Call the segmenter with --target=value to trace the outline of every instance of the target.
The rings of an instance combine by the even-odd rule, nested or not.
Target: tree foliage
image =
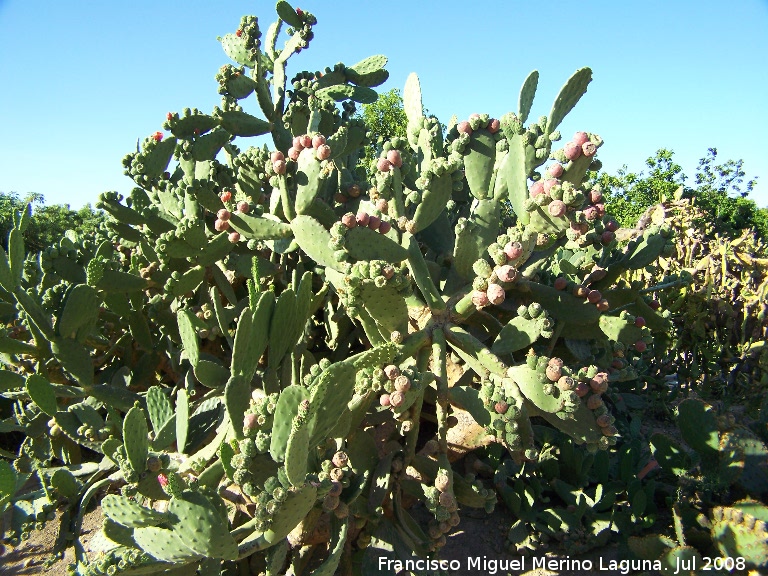
[[[28,204],[32,204],[33,210],[31,222],[24,236],[27,251],[36,252],[41,250],[59,240],[66,231],[71,229],[82,235],[91,235],[105,219],[104,213],[93,209],[89,203],[78,210],[72,210],[68,204],[61,204],[45,205],[43,195],[35,193],[30,194],[22,200],[17,192],[0,192],[0,237],[3,243],[3,248],[7,250],[7,241],[8,235],[13,225],[13,213],[25,210]]]
[[[661,148],[645,162],[650,172],[630,173],[625,166],[618,170],[615,175],[604,173],[594,173],[591,181],[602,186],[606,199],[607,210],[623,225],[632,226],[646,209],[664,198],[670,199],[677,194],[683,198],[689,198],[707,214],[714,226],[714,231],[731,237],[739,235],[744,229],[752,228],[762,237],[768,236],[768,209],[759,207],[748,196],[755,186],[756,178],[746,180],[742,160],[731,160],[717,164],[717,148],[709,148],[706,156],[700,159],[692,186],[687,185],[689,178],[685,175],[681,166],[674,162],[672,150]]]

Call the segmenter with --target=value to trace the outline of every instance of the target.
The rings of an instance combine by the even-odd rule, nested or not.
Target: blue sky
[[[576,3],[558,1],[382,2],[303,0],[297,5],[314,13],[319,21],[311,48],[292,58],[288,73],[321,69],[340,61],[350,65],[374,53],[389,56],[390,80],[379,89],[401,88],[410,71],[420,74],[425,106],[445,123],[455,113],[461,118],[478,111],[497,116],[516,109],[519,86],[533,68],[541,75],[532,117],[548,113],[559,88],[576,68],[590,65],[595,75],[588,92],[560,128],[567,138],[577,129],[598,133],[606,140],[598,155],[610,172],[625,164],[638,171],[658,147],[669,147],[690,177],[709,146],[718,148],[720,160],[744,159],[747,176],[760,176],[751,198],[768,207],[768,171],[763,144],[768,123],[768,76],[765,72],[768,53],[768,4],[765,0],[620,2],[604,0]],[[214,74],[228,60],[215,37],[235,30],[243,13],[259,16],[264,31],[274,17],[273,2],[232,0],[137,1],[127,2],[0,0],[0,192],[43,193],[47,203],[69,203],[75,208],[94,201],[102,190],[130,191],[132,183],[122,172],[121,158],[136,147],[136,141],[160,129],[167,112],[195,106],[208,113],[219,102]],[[257,104],[245,102],[245,109],[257,113]]]

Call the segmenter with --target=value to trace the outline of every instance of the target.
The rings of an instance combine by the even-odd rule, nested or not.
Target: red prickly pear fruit
[[[399,150],[389,150],[386,157],[393,166],[398,167],[402,167],[402,159],[401,154]]]
[[[522,246],[519,242],[510,242],[505,246],[504,251],[506,255],[509,260],[515,260],[521,257],[523,251]]]
[[[582,154],[586,157],[592,157],[596,154],[597,148],[592,142],[585,142],[581,147]]]
[[[299,137],[300,138],[300,142],[303,148],[308,148],[312,146],[312,140],[311,136],[307,135],[304,135]]]
[[[497,269],[496,274],[500,281],[505,282],[513,282],[517,277],[517,270],[512,266],[508,265],[504,265]]]
[[[241,29],[237,29],[235,33],[235,34],[237,37],[241,37],[242,33],[242,31]]]
[[[601,299],[596,305],[596,307],[600,312],[604,312],[609,310],[610,306],[609,302],[605,299]]]
[[[378,231],[383,234],[387,233],[391,230],[391,226],[390,222],[382,220],[379,226]]]
[[[286,170],[286,161],[284,160],[278,160],[274,162],[273,163],[273,170],[274,170],[276,174],[281,175],[285,174]]]
[[[382,394],[379,399],[380,401],[380,405],[385,407],[390,406],[391,400],[390,395],[388,394]]]
[[[566,213],[567,207],[565,203],[559,200],[553,200],[548,206],[548,211],[551,216],[556,217],[562,217]]]
[[[564,167],[559,163],[554,163],[548,167],[547,172],[549,176],[556,179],[560,178],[564,172]]]
[[[316,158],[321,161],[329,158],[331,154],[331,148],[327,144],[323,144],[316,149]]]
[[[605,228],[609,231],[611,232],[615,232],[617,231],[619,227],[618,223],[614,220],[610,220],[605,224]]]
[[[533,198],[543,193],[544,193],[544,185],[542,180],[539,180],[532,185],[530,189],[530,197]]]
[[[280,151],[273,151],[270,156],[270,158],[273,163],[279,160],[284,160],[285,158],[284,154]]]
[[[347,202],[349,199],[348,197],[340,193],[336,193],[334,196],[334,200],[339,203],[343,204]]]
[[[638,352],[643,353],[647,348],[647,344],[642,340],[638,340],[634,345],[635,348]]]
[[[169,481],[168,477],[164,474],[160,474],[156,477],[160,485],[164,488],[168,486],[169,485]]]
[[[567,285],[567,279],[561,276],[556,279],[554,283],[554,288],[557,290],[564,290]]]
[[[564,146],[563,151],[564,154],[567,159],[572,161],[577,159],[581,155],[582,151],[581,146],[573,142],[569,142]]]
[[[364,226],[368,226],[370,216],[368,213],[364,212],[358,212],[357,216],[356,214],[356,219],[359,225]]]
[[[352,184],[348,189],[347,191],[350,197],[355,198],[359,197],[361,192],[359,185],[355,184]]]
[[[602,234],[601,235],[601,240],[603,244],[610,244],[615,238],[615,233],[609,230],[604,230]]]
[[[163,137],[163,133],[158,131],[159,132],[155,132],[152,137],[156,142],[158,142],[162,141]]]
[[[459,123],[458,122],[457,129],[460,134],[464,134],[471,135],[472,131],[471,124],[467,121],[463,121]]]
[[[341,220],[344,225],[348,228],[352,228],[356,227],[357,223],[356,218],[354,214],[350,212],[343,215]]]
[[[397,392],[404,393],[411,389],[411,383],[410,379],[406,376],[401,374],[395,378],[393,383],[394,387]]]
[[[200,130],[199,128],[195,128],[193,131],[194,135],[196,136],[200,135]]]
[[[590,303],[595,304],[599,302],[602,298],[602,294],[597,290],[590,290],[588,294],[587,295],[587,299]]]
[[[607,414],[603,414],[596,419],[596,422],[600,428],[605,428],[611,425],[611,419],[610,415]]]
[[[378,227],[379,229],[381,223],[381,219],[378,217],[371,215],[369,218],[368,223],[367,225],[369,229],[374,230],[378,230]]]
[[[240,238],[240,234],[237,232],[231,232],[228,237],[228,238],[231,243],[235,243],[239,242]]]
[[[298,16],[302,16],[303,15],[303,11],[299,8],[297,6],[296,11],[296,12]]]
[[[386,376],[390,381],[394,381],[400,374],[399,368],[395,365],[389,365],[384,368],[384,372]]]
[[[593,206],[596,210],[599,217],[603,217],[605,214],[605,207],[603,203],[597,203]]]
[[[388,211],[388,202],[385,198],[380,198],[376,201],[375,205],[377,209],[383,213],[387,213]]]
[[[323,135],[319,134],[317,134],[312,138],[311,143],[313,148],[318,149],[318,148],[326,143],[326,139]]]
[[[229,229],[230,225],[229,221],[225,220],[217,219],[214,223],[214,227],[217,232],[227,231],[225,230]]]
[[[290,159],[294,161],[297,161],[299,157],[300,153],[300,149],[296,147],[290,147],[287,154]]]
[[[597,219],[598,217],[598,210],[593,206],[589,206],[583,211],[585,218],[589,221],[593,221]]]
[[[295,138],[294,136],[292,143],[293,147],[300,151],[304,148],[302,136],[296,136]]]
[[[564,365],[564,361],[560,358],[556,357],[552,357],[548,362],[547,365],[549,366],[553,366],[558,368],[562,368]]]
[[[634,323],[636,327],[643,327],[647,324],[644,318],[640,316],[639,316],[635,318],[635,322]]]
[[[500,402],[495,403],[494,408],[495,412],[499,414],[505,414],[508,410],[509,406],[507,402],[502,401],[498,401]]]
[[[586,132],[580,131],[574,134],[572,141],[579,146],[581,146],[586,143],[590,141],[589,135]]]
[[[390,171],[392,167],[392,163],[386,158],[380,158],[377,163],[377,169],[381,172],[386,172]]]
[[[573,291],[574,296],[578,297],[579,298],[586,298],[589,292],[589,289],[584,286],[576,286]]]
[[[553,382],[557,382],[562,375],[562,370],[559,366],[548,365],[545,372],[548,379]]]
[[[596,410],[605,405],[600,395],[594,394],[587,399],[587,408],[591,410]]]
[[[488,306],[490,302],[486,293],[487,292],[477,290],[472,293],[472,301],[475,306],[479,308],[486,306]]]
[[[230,191],[224,191],[220,196],[221,201],[224,202],[228,202],[232,199],[232,195]]]
[[[243,200],[237,203],[237,209],[240,213],[247,214],[250,210],[250,206],[248,202]]]
[[[559,185],[560,181],[554,178],[552,178],[544,180],[543,185],[543,191],[548,194],[549,194],[551,190],[555,185]]]
[[[468,117],[471,119],[480,118],[480,114],[478,113],[473,113]]]
[[[244,416],[244,421],[243,426],[244,430],[248,431],[256,428],[258,421],[258,415],[250,413]]]
[[[225,208],[221,209],[217,212],[217,218],[220,220],[225,221],[230,219],[231,215],[230,211]]]
[[[589,193],[589,199],[590,203],[595,204],[601,201],[602,197],[602,192],[598,190],[594,189],[592,189]]]
[[[582,398],[588,394],[589,390],[589,386],[584,382],[579,382],[576,386],[574,390],[578,397]]]
[[[608,374],[604,372],[597,373],[589,382],[590,387],[594,392],[599,393],[603,393],[607,391],[608,387]]]
[[[395,270],[393,266],[389,265],[388,265],[384,267],[382,271],[382,275],[388,280],[392,278],[395,274]],[[382,227],[383,224],[386,222],[382,222]],[[381,230],[381,225],[380,227],[380,232]],[[387,224],[389,224],[388,221]]]
[[[405,398],[403,392],[396,391],[389,394],[390,404],[392,407],[396,408],[400,406],[404,403]]]
[[[167,120],[170,121],[172,120],[173,116],[174,115],[170,112],[168,112],[166,116]]]
[[[487,129],[491,134],[495,134],[500,128],[500,122],[497,118],[493,118],[491,119],[490,119],[488,124]]]
[[[661,305],[659,301],[657,300],[652,300],[652,301],[648,303],[649,307],[654,311],[659,309]]]
[[[498,305],[504,302],[506,295],[505,291],[499,284],[492,283],[487,286],[486,295],[490,303],[494,305]]]

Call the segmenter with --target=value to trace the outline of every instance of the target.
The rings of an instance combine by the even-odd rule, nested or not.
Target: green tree
[[[25,244],[28,251],[35,252],[39,251],[59,240],[66,231],[71,229],[82,235],[92,235],[103,221],[107,220],[105,214],[101,211],[94,210],[89,204],[77,210],[72,210],[68,204],[44,205],[44,198],[41,194],[31,193],[23,201],[16,192],[5,193],[0,191],[0,238],[2,242],[3,248],[7,250],[7,238],[13,223],[13,213],[25,210],[28,204],[32,204],[33,210],[30,224],[25,234]]]
[[[651,206],[667,198],[672,198],[682,186],[682,196],[692,198],[697,206],[706,212],[714,223],[716,232],[730,236],[739,235],[744,229],[752,228],[762,237],[768,236],[768,209],[758,207],[755,202],[747,197],[754,187],[756,178],[746,181],[742,160],[730,160],[717,165],[717,149],[710,148],[707,155],[700,160],[694,178],[694,186],[687,186],[688,177],[684,173],[681,166],[673,161],[673,151],[663,148],[645,162],[650,172],[630,173],[624,165],[616,174],[596,173],[591,174],[591,183],[601,184],[606,200],[606,208],[623,226],[634,226],[638,218]]]

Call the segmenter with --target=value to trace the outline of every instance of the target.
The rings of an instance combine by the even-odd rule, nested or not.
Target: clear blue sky
[[[589,2],[523,1],[425,2],[394,0],[384,2],[303,0],[297,5],[314,13],[319,21],[311,48],[291,59],[290,73],[320,69],[340,61],[350,65],[371,54],[382,53],[389,57],[390,80],[380,89],[401,88],[411,70],[420,74],[425,105],[445,123],[454,112],[461,118],[478,111],[498,116],[516,109],[519,87],[530,70],[539,69],[541,77],[532,117],[548,113],[559,86],[579,67],[590,66],[595,74],[588,92],[561,127],[565,137],[580,129],[600,134],[606,140],[598,155],[610,172],[624,164],[638,171],[660,146],[670,148],[689,177],[708,147],[718,147],[719,159],[744,159],[747,176],[760,176],[753,198],[762,206],[768,205],[768,170],[763,143],[768,125],[768,3],[764,0],[635,1],[595,0]],[[228,60],[215,37],[235,30],[242,14],[258,15],[265,29],[274,16],[272,1],[212,0],[107,2],[79,1],[0,0],[0,192],[43,193],[47,203],[70,203],[74,208],[95,200],[102,190],[130,191],[132,183],[122,172],[121,158],[136,147],[136,141],[160,129],[166,113],[190,106],[208,112],[219,102],[214,74]],[[245,108],[257,113],[255,101]]]

